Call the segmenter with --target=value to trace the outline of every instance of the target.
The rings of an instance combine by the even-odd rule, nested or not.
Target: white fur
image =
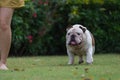
[[[79,56],[79,62],[83,61],[83,55],[86,55],[86,62],[90,64],[93,62],[93,55],[95,50],[95,46],[93,44],[92,46],[92,41],[91,32],[90,34],[89,30],[86,29],[86,27],[83,26],[78,24],[76,24],[71,27],[73,28],[70,28],[67,32],[66,37],[66,42],[67,52],[69,59],[68,64],[73,64],[74,62],[74,56],[75,54]],[[70,46],[69,44],[71,36],[72,35],[74,35],[72,34],[76,35],[76,38],[75,39],[77,43],[80,43],[81,41],[81,45],[74,46]],[[85,32],[85,33],[82,31],[83,30],[78,27],[80,26],[84,28],[87,30]],[[81,36],[76,34],[76,32],[80,32],[78,33],[82,34],[82,38]],[[67,35],[69,33],[71,33],[71,35]]]

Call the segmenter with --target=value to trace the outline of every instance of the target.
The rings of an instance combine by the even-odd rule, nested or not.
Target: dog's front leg
[[[70,65],[74,63],[74,54],[72,54],[68,49],[67,52],[69,59],[68,64]]]
[[[86,61],[88,64],[92,64],[93,60],[93,48],[91,47],[89,48],[88,49],[86,55]]]

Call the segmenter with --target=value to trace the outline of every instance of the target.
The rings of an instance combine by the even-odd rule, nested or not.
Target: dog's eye
[[[70,35],[70,33],[66,34],[69,35]]]
[[[80,35],[80,33],[77,33],[77,35]]]

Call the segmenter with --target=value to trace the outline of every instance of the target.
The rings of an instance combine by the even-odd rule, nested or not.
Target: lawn
[[[78,65],[78,61],[77,63],[78,58],[76,55],[75,60],[75,64],[73,65],[67,65],[68,57],[66,56],[47,56],[29,57],[10,57],[8,58],[8,62],[9,70],[7,71],[0,71],[0,80],[120,80],[120,55],[118,54],[104,54],[100,55],[95,55],[94,58],[94,63],[92,65],[88,65],[85,63]]]

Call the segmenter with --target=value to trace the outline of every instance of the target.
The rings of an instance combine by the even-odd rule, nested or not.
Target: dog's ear
[[[67,32],[71,27],[72,29],[72,25],[68,25],[66,29]]]
[[[87,28],[81,25],[80,24],[79,28],[82,29],[83,33],[86,33],[84,32],[88,29]]]

